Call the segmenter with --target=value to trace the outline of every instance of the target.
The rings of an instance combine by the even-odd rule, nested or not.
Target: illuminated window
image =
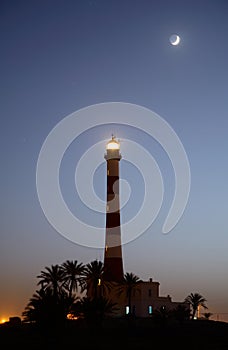
[[[150,304],[148,307],[148,313],[151,315],[153,312],[153,308]]]
[[[127,306],[126,305],[125,310],[126,315],[128,315],[130,311],[129,306]]]
[[[98,278],[98,286],[102,285],[101,284],[101,280],[102,279]]]

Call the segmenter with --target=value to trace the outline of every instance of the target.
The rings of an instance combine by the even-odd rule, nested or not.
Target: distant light
[[[5,323],[6,321],[7,320],[3,318],[2,320],[1,318],[1,323]]]
[[[102,285],[101,284],[101,279],[99,277],[98,282],[98,286]]]
[[[126,305],[125,310],[126,315],[128,315],[130,311],[130,309],[128,305],[127,307]]]
[[[67,315],[67,319],[72,320],[77,320],[79,317],[72,314],[73,313],[68,313]]]

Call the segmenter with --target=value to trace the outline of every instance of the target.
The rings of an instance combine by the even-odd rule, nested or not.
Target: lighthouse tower
[[[106,147],[106,152],[105,157],[107,164],[107,194],[106,217],[106,237],[105,241],[104,262],[104,276],[105,280],[115,282],[119,282],[123,281],[123,262],[122,258],[121,237],[120,209],[119,202],[119,162],[121,158],[120,149],[120,145],[113,135],[112,138],[107,144]]]

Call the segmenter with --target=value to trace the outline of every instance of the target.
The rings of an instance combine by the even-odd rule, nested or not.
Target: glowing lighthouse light
[[[118,150],[120,149],[120,145],[118,141],[116,140],[114,136],[112,136],[112,138],[108,143],[106,146],[106,150]]]

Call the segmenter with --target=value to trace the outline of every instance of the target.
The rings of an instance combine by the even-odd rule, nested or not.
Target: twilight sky
[[[104,153],[107,139],[114,133],[120,140],[123,159],[120,163],[120,176],[129,183],[131,190],[129,200],[121,212],[123,223],[134,218],[142,204],[145,193],[143,174],[136,166],[139,160],[136,153],[135,164],[130,163],[126,156],[131,148],[128,139],[145,148],[155,159],[162,175],[164,186],[164,195],[161,209],[151,226],[141,235],[123,246],[124,271],[136,273],[143,281],[152,278],[160,283],[160,293],[163,297],[170,293],[173,301],[181,301],[192,292],[199,292],[207,299],[208,311],[214,313],[214,319],[228,320],[228,244],[227,225],[228,169],[227,160],[228,138],[228,68],[228,4],[226,0],[115,0],[88,1],[84,0],[32,0],[10,1],[2,0],[0,4],[0,40],[1,44],[0,67],[1,168],[0,293],[0,319],[21,314],[36,289],[37,275],[47,266],[71,260],[87,263],[97,259],[103,260],[103,249],[78,244],[67,239],[52,226],[44,214],[39,201],[36,185],[36,172],[39,153],[46,138],[53,128],[67,116],[85,107],[108,102],[121,102],[141,106],[154,112],[167,122],[178,136],[187,154],[191,173],[191,185],[189,197],[184,213],[175,227],[167,235],[161,232],[174,195],[174,173],[166,152],[155,139],[135,126],[140,120],[140,113],[137,117],[122,115],[123,123],[96,125],[96,116],[92,128],[79,135],[68,147],[62,160],[59,176],[62,194],[72,213],[88,224],[105,228],[105,217],[103,213],[96,214],[81,202],[74,183],[75,171],[80,158],[94,145],[98,145],[96,149],[99,162],[93,178],[94,190],[100,199],[104,201],[106,186]],[[174,32],[181,36],[181,43],[177,46],[171,46],[169,38]],[[81,193],[88,191],[88,182],[79,184]],[[153,189],[155,178],[152,171],[149,185]],[[73,130],[76,134],[81,127],[76,120]],[[145,171],[151,171],[148,163],[144,162]],[[57,150],[62,138],[55,144]],[[150,200],[153,209],[153,196]],[[93,159],[89,153],[88,159]]]

